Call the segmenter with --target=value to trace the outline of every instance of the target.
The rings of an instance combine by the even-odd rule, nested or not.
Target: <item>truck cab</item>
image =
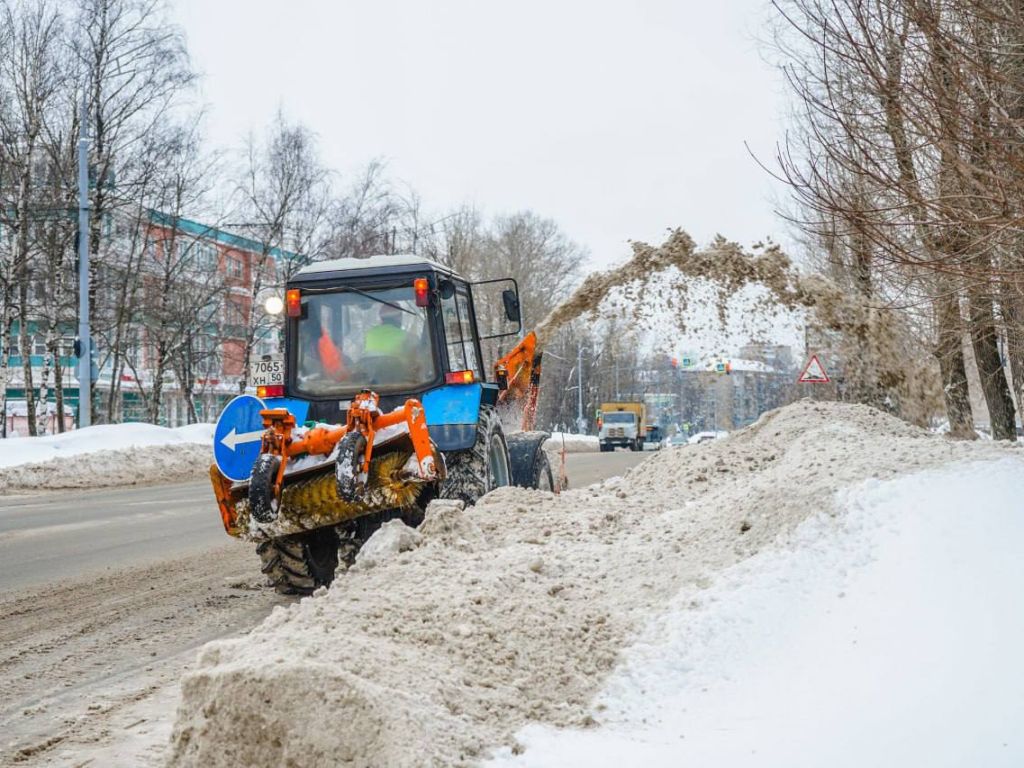
[[[643,403],[603,403],[601,410],[601,423],[599,433],[600,451],[614,451],[616,447],[626,447],[634,451],[643,450],[646,435],[645,408]]]

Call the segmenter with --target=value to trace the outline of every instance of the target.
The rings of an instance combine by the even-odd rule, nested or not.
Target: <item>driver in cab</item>
[[[395,357],[404,357],[413,353],[416,347],[416,341],[410,333],[403,328],[403,312],[399,307],[389,304],[381,304],[379,311],[379,324],[369,329],[365,335],[364,348],[364,357],[388,356]]]
[[[317,354],[324,373],[338,381],[345,381],[351,378],[362,379],[359,369],[369,368],[377,373],[369,379],[378,379],[369,383],[399,382],[424,372],[424,355],[429,353],[429,348],[422,348],[416,335],[403,327],[404,315],[409,315],[423,324],[419,317],[395,305],[382,303],[379,308],[378,322],[365,333],[362,354],[358,362],[348,361],[323,327],[319,331],[316,341]]]

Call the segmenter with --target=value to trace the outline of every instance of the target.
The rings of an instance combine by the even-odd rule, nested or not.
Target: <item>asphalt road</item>
[[[170,486],[70,492],[40,496],[8,496],[0,500],[0,591],[13,590],[121,567],[173,560],[196,551],[230,542],[221,525],[208,480]],[[622,451],[611,453],[567,454],[567,472],[572,489],[620,474],[641,461],[648,454]]]
[[[171,558],[183,553],[226,542],[226,536],[214,503],[210,483],[206,481],[169,486],[93,491],[78,491],[40,496],[8,496],[0,500],[0,591],[16,589],[49,581],[61,580],[113,566],[123,566]]]
[[[207,481],[168,486],[4,497],[0,501],[0,701],[0,766],[103,765],[161,766],[182,676],[192,663],[197,649],[208,641],[248,631],[276,606],[293,602],[264,587],[252,545],[233,540],[224,533]],[[577,488],[620,474],[646,457],[640,452],[568,454],[567,465],[570,487]]]

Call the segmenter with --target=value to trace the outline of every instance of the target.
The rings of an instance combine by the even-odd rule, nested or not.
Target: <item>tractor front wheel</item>
[[[339,557],[339,538],[334,528],[326,527],[302,534],[272,539],[260,543],[256,550],[262,561],[261,571],[267,576],[267,583],[281,594],[305,596],[310,594],[319,586],[329,586],[334,579]]]
[[[473,504],[481,497],[495,488],[509,485],[511,481],[511,467],[508,449],[499,417],[493,407],[486,406],[481,408],[477,427],[476,443],[469,449],[446,454],[447,476],[441,485],[439,498],[460,499],[469,504]]]

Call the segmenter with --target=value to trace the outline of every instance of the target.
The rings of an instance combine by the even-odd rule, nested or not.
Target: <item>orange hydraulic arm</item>
[[[533,430],[536,412],[541,370],[541,353],[537,349],[537,339],[535,333],[531,331],[505,356],[497,361],[494,366],[495,376],[502,390],[499,396],[499,403],[507,403],[525,399],[523,411],[523,431]]]

